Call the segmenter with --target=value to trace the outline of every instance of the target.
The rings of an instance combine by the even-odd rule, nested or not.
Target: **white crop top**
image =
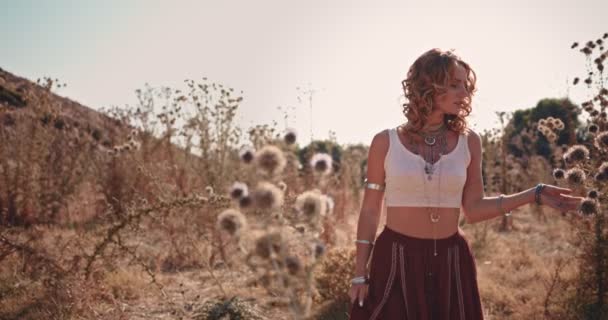
[[[442,156],[435,164],[435,168],[430,181],[427,179],[427,175],[424,171],[425,161],[422,157],[408,150],[401,142],[398,137],[397,128],[388,129],[389,137],[389,147],[384,161],[385,177],[385,203],[387,207],[399,206],[416,207],[440,207],[457,208],[461,207],[463,189],[467,176],[467,168],[470,162],[471,158],[468,146],[467,138],[464,134],[459,135],[456,147],[450,152]]]

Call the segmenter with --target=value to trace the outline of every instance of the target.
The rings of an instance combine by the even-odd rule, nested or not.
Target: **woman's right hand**
[[[351,284],[351,286],[349,294],[351,302],[351,304],[356,302],[357,303],[362,307],[364,301],[368,294],[368,292],[369,284]]]
[[[571,189],[558,187],[553,185],[545,184],[545,185],[541,192],[541,204],[549,206],[562,212],[575,211],[579,209],[580,204],[584,199],[583,197],[571,196],[572,191]]]

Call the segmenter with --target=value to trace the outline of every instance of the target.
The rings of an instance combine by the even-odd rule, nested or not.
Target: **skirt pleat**
[[[364,306],[360,307],[357,300],[350,307],[350,320],[390,320],[394,319],[423,320],[483,320],[482,306],[477,285],[477,275],[475,261],[467,241],[459,232],[449,237],[435,240],[416,238],[396,232],[385,225],[375,243],[370,264],[370,279],[368,295],[364,301]],[[434,256],[435,244],[438,255]]]

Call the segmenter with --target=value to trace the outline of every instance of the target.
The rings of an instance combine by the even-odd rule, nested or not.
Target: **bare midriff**
[[[460,208],[436,208],[437,212],[440,217],[439,221],[433,223],[430,218],[428,209],[425,207],[387,207],[386,225],[391,229],[405,235],[418,238],[422,238],[433,239],[433,224],[435,224],[435,238],[437,239],[449,237],[457,232],[459,227]]]

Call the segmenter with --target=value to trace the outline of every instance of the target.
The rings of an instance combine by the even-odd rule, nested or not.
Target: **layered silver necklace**
[[[415,143],[414,139],[412,135],[409,136],[410,144],[416,148],[416,153],[421,156],[425,161],[424,171],[428,180],[431,180],[437,164],[442,155],[446,154],[447,148],[447,128],[442,124],[439,128],[432,131],[423,132],[415,134],[423,138],[426,148],[421,147],[419,144]]]
[[[425,163],[423,176],[426,175],[428,181],[432,180],[432,177],[437,165],[439,166],[438,182],[437,205],[431,209],[430,201],[426,186],[428,184],[424,181],[424,192],[427,203],[427,211],[433,227],[434,251],[434,256],[438,255],[436,248],[436,225],[440,219],[440,215],[438,212],[438,208],[440,200],[441,180],[441,164],[439,161],[442,155],[446,154],[447,150],[447,128],[442,124],[439,128],[432,131],[428,131],[415,134],[423,138],[423,140],[427,148],[423,148],[417,143],[413,139],[412,135],[409,136],[410,145],[414,146],[418,155],[422,156]]]

